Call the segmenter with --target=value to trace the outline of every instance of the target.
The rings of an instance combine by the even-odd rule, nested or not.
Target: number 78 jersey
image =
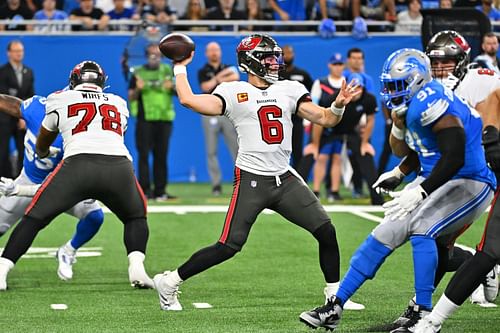
[[[301,101],[310,101],[310,95],[306,88],[299,82],[286,80],[277,82],[264,89],[260,89],[244,81],[221,83],[212,93],[222,99],[224,104],[224,115],[231,120],[237,132],[239,149],[236,161],[236,166],[243,170],[262,175],[278,175],[283,173],[288,169],[291,150],[292,122],[291,117],[296,111]]]
[[[123,133],[126,129],[129,112],[125,101],[120,97],[113,94],[75,90],[52,93],[46,100],[46,114],[42,124],[48,130],[61,133],[64,147],[64,158],[82,153],[124,156],[131,160],[130,155],[124,143]]]

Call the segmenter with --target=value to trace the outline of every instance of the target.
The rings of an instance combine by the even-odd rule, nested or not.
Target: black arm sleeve
[[[441,153],[441,157],[426,180],[421,185],[422,187],[428,195],[448,181],[457,173],[464,164],[465,158],[465,130],[461,127],[450,127],[439,131],[436,134],[438,146]]]

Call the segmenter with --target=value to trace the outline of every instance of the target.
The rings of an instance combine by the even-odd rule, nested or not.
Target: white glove
[[[380,194],[385,193],[389,193],[389,191],[393,191],[396,187],[400,185],[405,176],[401,171],[397,165],[395,168],[390,171],[381,174],[372,187],[376,192]]]
[[[423,188],[420,185],[416,187],[411,189],[407,189],[397,192],[389,192],[389,195],[395,199],[391,200],[383,205],[384,210],[384,214],[386,217],[390,217],[395,220],[400,219],[411,213],[427,196],[427,194]]]
[[[18,194],[19,189],[18,185],[16,185],[13,179],[4,177],[0,177],[0,194],[6,196],[14,196]]]

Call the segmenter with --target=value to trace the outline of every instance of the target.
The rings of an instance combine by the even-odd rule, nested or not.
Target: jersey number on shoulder
[[[260,108],[257,113],[258,114],[261,131],[262,140],[268,144],[280,144],[283,140],[283,125],[278,119],[282,117],[282,110],[278,107],[274,105],[265,105]]]
[[[97,113],[97,109],[95,103],[79,103],[68,106],[68,117],[73,117],[78,116],[80,112],[85,112],[81,120],[72,130],[73,135],[78,133],[88,131],[88,126],[94,119]],[[122,132],[120,114],[115,106],[108,104],[101,104],[98,109],[102,119],[102,129],[112,131],[122,136]]]

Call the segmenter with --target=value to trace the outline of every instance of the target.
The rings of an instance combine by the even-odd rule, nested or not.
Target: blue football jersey
[[[34,96],[24,101],[23,101],[20,107],[22,117],[26,123],[26,133],[24,141],[24,156],[23,165],[25,173],[31,181],[38,184],[43,182],[46,177],[57,165],[61,160],[63,156],[63,144],[62,137],[58,135],[52,146],[61,149],[61,151],[56,157],[41,159],[35,158],[35,152],[36,138],[45,115],[45,105],[46,97]]]
[[[482,127],[482,122],[479,114],[449,89],[434,80],[425,85],[411,100],[406,116],[407,133],[405,139],[410,148],[418,153],[422,176],[428,177],[441,156],[436,138],[436,134],[431,131],[433,126],[443,115],[451,115],[460,119],[463,125],[466,137],[465,164],[453,178],[464,178],[478,180],[489,184],[494,191],[496,187],[496,179],[493,173],[487,166],[484,150],[481,143]]]

